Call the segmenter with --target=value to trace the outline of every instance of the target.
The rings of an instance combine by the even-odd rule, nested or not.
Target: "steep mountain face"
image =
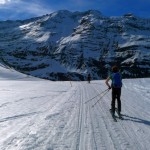
[[[123,77],[127,78],[140,77],[150,77],[150,19],[144,19],[136,17],[131,14],[127,14],[121,17],[104,17],[99,11],[91,10],[84,12],[74,12],[74,13],[64,10],[40,17],[22,21],[6,21],[0,22],[0,62],[19,71],[31,75],[52,80],[86,80],[88,72],[90,73],[93,79],[101,79],[106,78],[110,71],[111,66],[115,64],[120,66]]]

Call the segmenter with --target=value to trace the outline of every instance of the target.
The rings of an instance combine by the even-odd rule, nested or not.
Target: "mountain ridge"
[[[0,22],[0,56],[1,54],[0,61],[5,64],[23,73],[51,80],[86,80],[87,73],[90,73],[93,80],[102,79],[106,78],[110,71],[112,65],[118,65],[121,69],[122,74],[124,78],[130,78],[149,77],[150,71],[150,19],[145,19],[137,17],[131,14],[130,13],[120,17],[106,17],[96,10],[91,10],[83,12],[71,12],[67,10],[61,10],[56,12],[39,17],[26,20],[8,21]]]

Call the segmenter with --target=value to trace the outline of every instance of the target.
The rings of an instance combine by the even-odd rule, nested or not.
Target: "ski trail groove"
[[[76,146],[76,150],[80,150],[80,145],[81,147],[80,143],[81,145],[81,134],[82,130],[81,132],[82,128],[82,124],[83,116],[82,118],[83,112],[83,95],[81,87],[82,85],[81,83],[79,87],[80,91],[79,89],[80,93],[80,97],[79,106],[78,118],[77,133],[77,139]]]
[[[132,142],[135,143],[131,145],[137,145],[138,145],[138,149],[137,146],[135,149],[134,146],[132,146],[132,150],[133,149],[137,150],[136,149],[142,150],[140,149],[145,149],[145,148],[141,143],[141,139],[135,130],[135,128],[137,128],[137,126],[135,126],[135,123],[134,125],[132,121],[130,126],[128,123],[127,126],[129,127],[125,127],[126,122],[124,121],[127,119],[125,119],[119,122],[121,126],[122,131],[123,131],[128,135],[129,139],[132,139]],[[135,111],[135,108],[130,105],[126,105],[125,101],[124,100],[123,107],[127,109],[125,110],[130,113],[128,114],[133,114],[133,110],[135,114],[139,115],[139,113],[136,109]],[[107,96],[109,100],[111,98]],[[133,136],[134,135],[135,138],[132,138]]]
[[[121,145],[124,144],[126,150],[127,149],[133,149],[138,150],[136,149],[140,150],[143,149],[140,143],[140,139],[139,141],[138,138],[134,138],[133,140],[132,138],[133,136],[130,136],[130,135],[126,130],[124,127],[124,123],[123,125],[124,120],[121,120],[120,122],[120,120],[116,123],[119,125],[118,128],[117,127],[115,131],[118,132],[119,131],[120,132],[121,131],[120,141],[125,141],[122,143],[120,143]],[[108,103],[106,107],[106,102],[104,102],[103,100],[101,101],[103,106],[107,109]],[[132,139],[133,144],[132,142],[132,145],[131,142],[128,140],[126,139]],[[134,149],[134,145],[139,145],[137,149],[137,147],[135,148]],[[129,133],[135,134],[134,130],[133,129],[132,132]],[[112,99],[110,97],[106,96],[107,98]],[[130,126],[127,127],[132,128]],[[134,136],[136,137],[137,137],[139,136]],[[98,91],[96,88],[95,89]]]
[[[96,135],[95,136],[96,133],[94,125],[94,122],[92,118],[93,118],[92,115],[91,107],[87,105],[86,106],[88,107],[88,111],[90,122],[90,123],[92,134],[93,137],[92,137],[94,144],[94,148],[95,146],[94,150],[98,150],[97,146]],[[88,96],[88,93],[86,89],[85,94],[86,92]],[[84,89],[86,88],[85,86]]]
[[[119,121],[116,123],[113,122],[113,125],[108,126],[110,132],[111,131],[114,130],[112,131],[116,131],[110,135],[114,135],[114,136],[118,137],[112,140],[115,141],[114,143],[118,143],[116,147],[116,149],[128,149],[129,147],[129,141],[125,140],[129,138],[128,136],[124,131],[123,129],[121,133],[120,131],[121,127],[118,126],[119,122]],[[112,115],[109,113],[109,108],[104,101],[104,97],[103,99],[101,99],[97,105],[97,107],[100,106],[104,113],[105,112],[107,115],[108,116]],[[94,88],[99,94],[99,91],[94,87]],[[112,122],[108,123],[111,124],[111,123]],[[116,142],[115,140],[116,140],[118,141]],[[120,145],[120,148],[117,147],[119,147]],[[101,107],[102,106],[104,107]],[[112,127],[112,130],[111,129]]]
[[[103,144],[101,145],[102,147],[100,148],[107,149],[105,150],[110,149],[109,145],[110,146],[111,145],[111,149],[114,150],[118,149],[117,148],[115,142],[115,141],[112,137],[110,131],[108,131],[108,123],[109,125],[108,121],[110,118],[110,120],[114,121],[113,120],[111,117],[111,115],[109,119],[107,117],[110,116],[105,114],[103,108],[100,106],[98,110],[96,106],[92,107],[90,106],[92,106],[94,102],[98,100],[98,96],[97,98],[94,99],[96,100],[92,100],[89,104],[88,102],[89,107],[91,107],[91,113],[95,112],[95,114],[93,114],[93,115],[95,119],[92,121],[94,121],[98,124],[97,125],[99,128],[100,138],[103,142],[104,143],[105,143],[105,146],[102,146]],[[90,91],[92,91],[96,92],[93,90],[93,87],[91,87]],[[97,114],[101,114],[100,116],[102,119],[99,118]],[[106,120],[106,118],[108,119],[107,120]]]

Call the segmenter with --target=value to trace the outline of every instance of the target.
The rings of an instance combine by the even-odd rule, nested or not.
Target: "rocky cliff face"
[[[84,12],[71,12],[64,10],[65,11],[60,11],[40,17],[22,21],[8,21],[0,22],[0,61],[4,64],[17,70],[35,76],[52,80],[85,80],[88,73],[91,73],[92,79],[101,79],[106,78],[110,71],[111,66],[115,64],[120,66],[123,77],[127,78],[138,77],[150,77],[150,19],[144,19],[134,16],[131,14],[127,14],[121,17],[105,17],[98,11],[92,10]]]

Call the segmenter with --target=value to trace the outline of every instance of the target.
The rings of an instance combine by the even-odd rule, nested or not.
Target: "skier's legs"
[[[112,90],[112,97],[111,108],[113,115],[115,112],[115,103],[116,95],[116,91],[113,87]]]
[[[121,88],[118,88],[116,92],[118,94],[116,95],[117,97],[118,110],[119,114],[121,111],[121,99],[120,101],[121,93]]]

